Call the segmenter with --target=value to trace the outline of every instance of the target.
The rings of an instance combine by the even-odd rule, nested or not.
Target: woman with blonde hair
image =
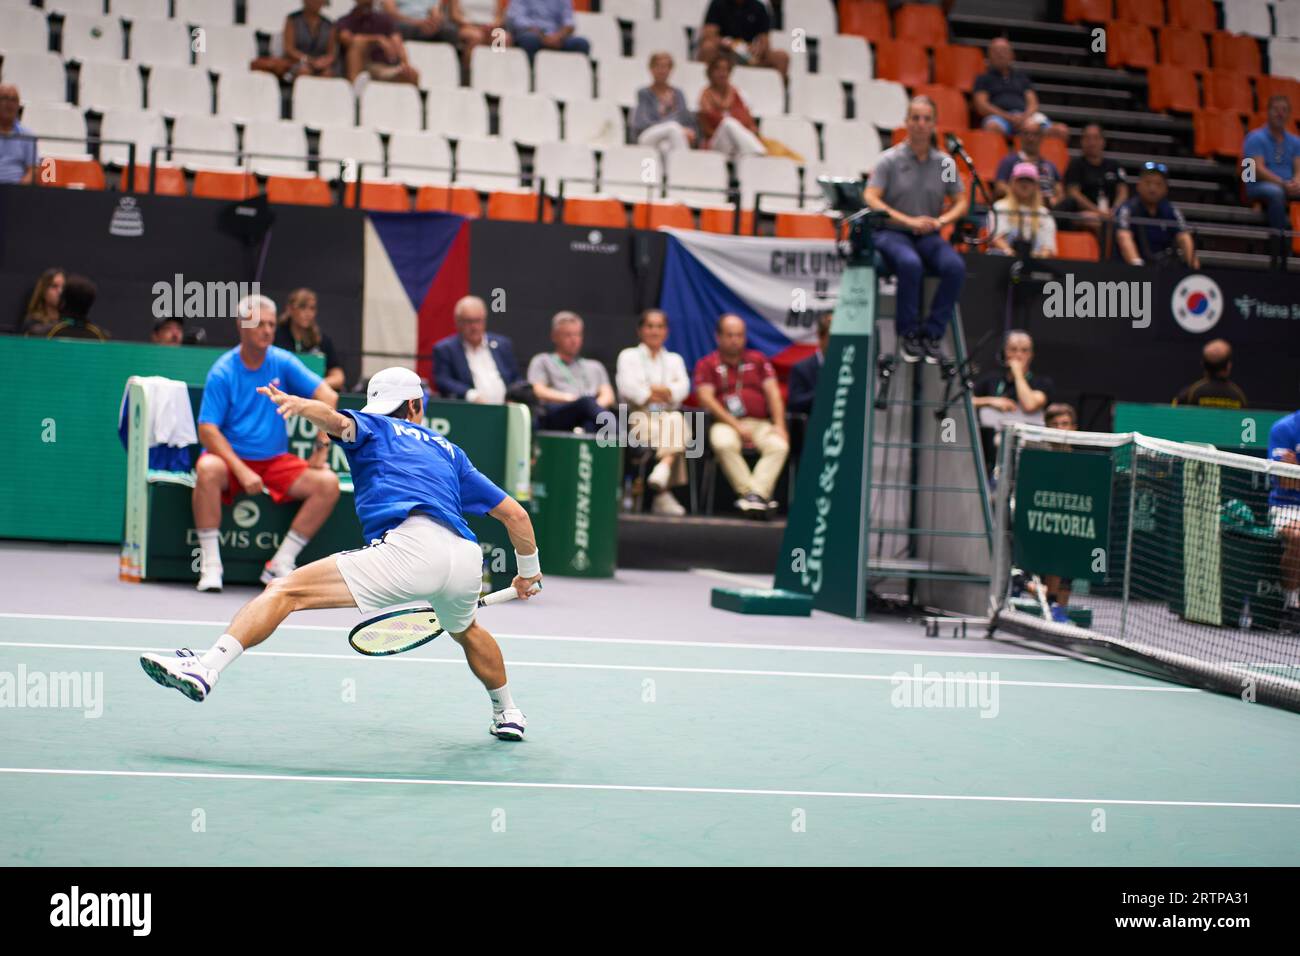
[[[21,330],[23,335],[43,337],[61,320],[60,303],[65,281],[65,274],[63,268],[51,267],[42,272],[36,283],[32,294],[27,305],[25,317]]]
[[[630,128],[633,141],[641,145],[649,145],[664,153],[674,149],[689,149],[694,145],[697,135],[695,116],[687,106],[684,94],[680,89],[669,84],[674,64],[671,54],[662,51],[651,54],[648,64],[653,83],[638,90],[636,107],[631,117]]]
[[[337,392],[344,389],[345,376],[332,342],[329,337],[322,332],[317,323],[317,298],[315,292],[307,288],[299,288],[290,293],[279,319],[279,326],[273,345],[297,354],[323,355],[325,367],[324,381]]]
[[[1057,256],[1055,223],[1042,198],[1037,167],[1032,163],[1025,162],[1014,165],[1009,191],[1006,196],[996,201],[990,214],[991,252],[1019,257],[1018,244],[1027,243],[1030,256],[1034,258],[1053,258]]]

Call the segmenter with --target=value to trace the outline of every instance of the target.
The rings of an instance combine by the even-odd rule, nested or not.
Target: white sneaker
[[[508,709],[500,713],[494,713],[492,722],[489,729],[489,733],[501,740],[519,741],[524,738],[526,727],[526,718],[522,711],[515,709]]]
[[[268,584],[277,579],[286,577],[296,569],[293,564],[276,563],[273,559],[266,562],[260,577],[261,583]]]
[[[143,654],[140,659],[141,666],[149,677],[164,687],[173,687],[195,702],[202,702],[217,682],[219,675],[217,670],[203,666],[197,656],[190,649],[181,649],[170,655],[154,653]]]
[[[200,577],[197,586],[197,590],[201,592],[220,592],[223,588],[223,568],[212,569],[204,568],[200,572]]]
[[[652,513],[659,515],[674,516],[684,516],[687,512],[670,491],[665,490],[657,493],[652,503]]]
[[[647,482],[651,488],[657,492],[666,490],[671,479],[671,468],[666,461],[660,460],[648,475]]]

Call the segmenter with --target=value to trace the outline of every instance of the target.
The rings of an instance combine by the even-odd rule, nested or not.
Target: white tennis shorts
[[[477,543],[464,538],[427,516],[419,513],[409,516],[380,540],[360,549],[341,553],[336,563],[359,609],[369,614],[406,604],[428,601],[448,633],[462,633],[472,624],[482,588],[482,553]]]
[[[1300,525],[1300,505],[1279,505],[1269,507],[1270,522],[1275,530],[1279,530],[1284,526],[1290,524]]]

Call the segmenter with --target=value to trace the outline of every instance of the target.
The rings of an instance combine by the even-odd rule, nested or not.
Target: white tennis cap
[[[367,402],[361,411],[366,413],[385,414],[392,412],[408,400],[423,400],[424,396],[423,386],[419,377],[414,371],[401,367],[390,367],[380,371],[370,379],[367,390]]]

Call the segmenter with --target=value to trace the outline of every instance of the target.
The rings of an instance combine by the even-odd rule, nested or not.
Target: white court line
[[[603,644],[789,651],[906,656],[951,657],[1024,661],[1072,661],[1076,659],[1064,655],[1044,654],[1014,654],[875,648],[841,647],[818,645],[800,645],[739,642],[718,642],[589,637],[565,635],[541,635],[500,632],[494,632],[495,637],[508,639]],[[117,617],[0,612],[0,618],[36,620],[217,627],[225,628],[230,621]],[[276,630],[323,631],[341,633],[349,631],[351,627],[338,625],[282,624]]]
[[[339,784],[343,783],[384,785],[535,789],[757,796],[777,796],[895,800],[1018,803],[1041,804],[1101,805],[1300,810],[1300,804],[1223,801],[1140,800],[1130,799],[902,793],[858,791],[825,791],[774,789],[533,782],[313,775],[247,774],[208,772],[94,770],[90,769],[0,767],[0,773],[20,775],[85,776],[253,781]]]
[[[891,674],[872,674],[694,667],[655,665],[510,660],[511,668],[540,668],[724,675],[928,683],[979,684],[1066,689],[1107,690],[1164,693],[1202,693],[1196,688],[1160,685],[1122,685],[992,679],[923,674],[919,677],[902,671]],[[161,647],[29,642],[0,642],[0,647],[44,649],[166,653],[174,649]],[[301,652],[254,651],[245,651],[246,656],[297,659],[343,660],[355,663],[365,659],[364,655]],[[463,665],[460,657],[438,658],[393,656],[386,659],[401,664]]]

